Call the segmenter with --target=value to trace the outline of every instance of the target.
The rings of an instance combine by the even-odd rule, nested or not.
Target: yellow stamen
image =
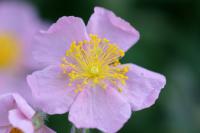
[[[118,88],[118,90],[120,93],[124,90],[122,88]]]
[[[0,69],[2,68],[6,68],[13,67],[14,64],[15,66],[19,58],[21,52],[19,48],[19,42],[16,38],[9,34],[0,34]]]
[[[107,88],[107,84],[108,82],[115,86],[117,86],[117,84],[122,84],[123,86],[128,78],[126,74],[128,71],[128,67],[122,67],[118,66],[120,65],[119,59],[123,57],[125,53],[124,52],[123,50],[119,49],[117,45],[110,43],[110,41],[105,38],[101,39],[96,35],[90,35],[90,40],[85,40],[78,42],[73,41],[70,47],[66,52],[66,56],[62,59],[62,64],[60,65],[63,71],[63,73],[68,75],[70,80],[69,85],[71,86],[73,83],[78,84],[75,90],[73,90],[77,93],[82,91],[86,85],[90,84],[89,83],[93,86],[97,85],[101,86],[102,90]],[[117,87],[117,88],[120,93],[123,90]]]

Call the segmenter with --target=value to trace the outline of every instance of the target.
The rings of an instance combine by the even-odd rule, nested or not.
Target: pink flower
[[[29,84],[32,90],[34,96],[38,104],[43,111],[52,114],[61,114],[69,111],[69,120],[78,128],[96,128],[104,132],[116,133],[131,116],[131,111],[137,111],[149,107],[154,104],[166,82],[165,77],[157,73],[145,69],[133,64],[122,65],[119,61],[120,58],[124,56],[124,51],[127,51],[133,44],[137,42],[139,38],[139,33],[130,24],[118,17],[110,11],[102,8],[96,7],[94,13],[91,17],[86,27],[82,20],[76,17],[61,17],[56,23],[52,25],[48,31],[42,31],[37,35],[34,43],[37,47],[33,53],[36,60],[40,63],[49,66],[43,70],[35,72],[27,78]]]
[[[20,95],[16,94],[12,93],[14,94],[9,94],[1,95],[0,98],[0,132],[3,133],[55,133],[55,132],[44,125],[44,121],[42,115],[34,111]]]
[[[46,27],[46,24],[42,23],[39,19],[35,11],[31,6],[21,2],[0,2],[0,74],[2,75],[3,73],[8,74],[8,73],[12,75],[18,73],[21,75],[26,72],[36,67],[36,64],[32,61],[31,54],[30,54],[32,50],[32,44],[30,43],[35,32],[42,28]]]
[[[38,67],[33,61],[31,53],[33,46],[31,42],[32,38],[36,31],[37,31],[41,28],[45,28],[47,25],[40,21],[38,17],[36,12],[33,7],[27,4],[20,2],[2,2],[1,0],[0,5],[0,95],[11,92],[16,92],[25,97],[28,102],[32,104],[33,102],[29,87],[26,82],[26,75]]]

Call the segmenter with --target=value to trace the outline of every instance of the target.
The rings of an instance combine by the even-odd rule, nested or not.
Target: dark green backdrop
[[[200,25],[199,19],[200,17],[200,0],[26,0],[36,6],[42,18],[51,22],[55,22],[59,17],[72,15],[82,17],[86,23],[93,10],[94,6],[102,6],[112,10],[118,15],[130,22],[135,27],[140,31],[141,37],[140,41],[130,50],[128,52],[122,62],[132,62],[147,68],[164,74],[167,78],[167,86],[162,92],[159,99],[153,107],[142,111],[133,113],[132,117],[126,124],[123,129],[118,132],[123,133],[200,133],[200,62]],[[47,124],[60,133],[68,133],[70,129],[70,124],[68,121],[67,114],[62,116],[52,116],[48,118]]]

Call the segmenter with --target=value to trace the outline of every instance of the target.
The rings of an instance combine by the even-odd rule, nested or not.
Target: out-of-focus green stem
[[[90,133],[90,130],[88,129],[78,129],[73,125],[71,129],[70,133]]]

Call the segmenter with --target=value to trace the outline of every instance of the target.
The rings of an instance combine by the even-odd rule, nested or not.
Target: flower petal
[[[18,36],[23,38],[23,35],[25,40],[26,38],[25,37],[28,37],[30,42],[31,35],[33,35],[36,31],[37,29],[42,27],[38,17],[37,11],[33,8],[35,7],[23,2],[5,1],[0,3],[0,21],[1,19],[0,28],[0,32],[10,32]]]
[[[34,42],[33,42],[35,46],[34,48],[33,55],[36,60],[37,61],[43,65],[52,65],[58,63],[60,63],[61,59],[65,54],[65,52],[69,47],[72,41],[78,41],[87,40],[88,38],[84,22],[79,18],[70,16],[71,17],[64,17],[60,18],[57,22],[50,27],[48,31],[41,31],[36,37]]]
[[[19,110],[19,112],[20,110],[22,114],[23,112],[23,114],[26,118],[30,119],[34,116],[35,112],[32,107],[30,107],[26,101],[19,95],[17,94],[13,94],[13,97],[15,101],[16,105]]]
[[[142,109],[147,108],[153,105],[159,96],[159,94],[162,88],[164,88],[166,81],[165,77],[162,75],[148,70],[133,64],[129,64],[131,65],[128,65],[130,69],[127,75],[129,77],[127,81],[127,85],[125,89],[124,87],[123,93],[124,91],[125,98],[127,98],[131,105],[133,111],[137,111]]]
[[[35,99],[39,108],[46,112],[50,114],[61,114],[67,112],[72,103],[73,102],[76,95],[73,90],[73,87],[69,87],[67,83],[68,83],[68,78],[67,80],[66,75],[63,75],[63,74],[60,67],[56,66],[51,66],[41,71],[34,72],[33,74],[28,76],[27,80],[32,90],[33,96]]]
[[[0,119],[1,117],[0,122],[0,126],[8,126],[9,124],[8,115],[8,111],[12,109],[13,109],[14,105],[14,102],[12,97],[4,95],[1,95],[0,100]]]
[[[32,121],[30,120],[25,117],[24,116],[18,109],[12,109],[14,110],[10,110],[9,113],[9,120],[12,126],[18,128],[24,132],[27,133],[34,133],[34,128],[32,124]]]
[[[27,83],[26,80],[27,79],[23,76],[24,77],[20,77],[16,78],[16,76],[12,76],[14,77],[11,77],[3,79],[3,86],[2,84],[0,85],[2,88],[0,90],[0,95],[8,93],[16,93],[23,97],[23,99],[25,99],[27,103],[33,107],[34,103],[34,101],[32,97],[32,94],[30,88]],[[0,82],[2,81],[0,78]]]
[[[35,112],[26,102],[20,95],[16,94],[12,93],[14,94],[7,94],[1,95],[0,100],[0,119],[1,117],[0,122],[0,126],[5,126],[9,125],[8,116],[9,109],[10,110],[15,109],[15,108],[21,111],[23,114],[27,119],[31,119],[35,113]]]
[[[117,132],[130,117],[131,113],[131,109],[129,103],[114,89],[110,88],[106,90],[104,90],[99,87],[95,87],[97,88],[88,88],[79,94],[76,100],[73,104],[70,110],[69,115],[69,120],[78,128],[97,128],[102,131],[112,133]]]
[[[97,34],[101,37],[104,37],[108,39],[113,43],[114,43],[118,44],[120,48],[126,51],[127,50],[134,44],[139,40],[139,32],[129,24],[129,23],[122,19],[118,17],[112,12],[103,8],[97,7],[94,9],[94,13],[91,17],[88,23],[87,27],[88,33]]]
[[[10,129],[11,131],[11,126],[0,126],[0,133],[9,133]]]

